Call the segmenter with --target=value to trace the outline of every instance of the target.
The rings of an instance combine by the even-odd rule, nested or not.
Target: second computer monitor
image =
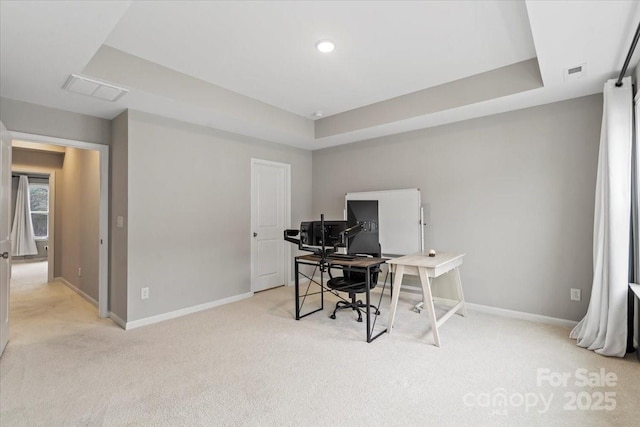
[[[320,248],[323,246],[326,248],[331,248],[341,243],[341,233],[344,232],[347,227],[347,221],[331,220],[326,220],[324,223],[324,231],[322,228],[322,221],[309,221],[301,223],[300,234],[300,243],[301,247],[311,247]]]

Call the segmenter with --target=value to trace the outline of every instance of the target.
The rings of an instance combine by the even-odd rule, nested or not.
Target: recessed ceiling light
[[[323,53],[327,53],[331,52],[335,49],[335,45],[332,41],[326,40],[321,40],[316,43],[316,47],[319,51]]]

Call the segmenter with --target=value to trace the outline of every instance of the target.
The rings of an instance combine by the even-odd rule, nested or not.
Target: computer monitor
[[[366,253],[373,253],[378,252],[379,248],[378,207],[378,200],[347,200],[347,227],[353,227],[357,225],[362,225],[362,231],[348,239],[347,245],[349,254]]]
[[[333,248],[341,244],[341,234],[347,229],[347,221],[331,220],[319,221],[310,221],[302,222],[300,228],[300,239],[299,248],[302,250],[309,250],[326,248]]]

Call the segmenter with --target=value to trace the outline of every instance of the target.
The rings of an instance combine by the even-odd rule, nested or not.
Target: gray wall
[[[466,295],[470,302],[576,320],[584,314],[590,294],[593,206],[602,95],[593,96],[312,152],[304,151],[136,112],[126,113],[113,121],[113,149],[111,161],[111,246],[110,309],[124,320],[131,321],[243,293],[250,291],[250,157],[291,163],[293,194],[292,227],[321,213],[341,217],[345,192],[420,187],[429,218],[427,246],[467,252],[462,272]],[[112,144],[110,121],[2,98],[0,102],[0,118],[9,130]],[[571,286],[584,290],[581,303],[568,301]],[[150,286],[150,299],[140,301],[140,287]],[[124,230],[115,228],[116,215],[124,216]]]
[[[250,292],[250,161],[251,157],[291,164],[292,178],[292,224],[298,224],[310,215],[312,154],[308,151],[271,143],[129,110],[128,157],[128,232],[128,321],[135,320]],[[141,287],[150,287],[150,299],[140,300]]]
[[[467,253],[461,272],[465,296],[468,302],[577,321],[584,316],[590,296],[592,273],[592,239],[595,185],[602,107],[602,95],[587,97],[381,138],[313,152],[313,216],[321,213],[341,217],[346,192],[420,188],[428,220],[426,247]],[[582,289],[582,302],[570,302],[570,288]]]
[[[8,130],[75,140],[109,145],[111,138],[111,121],[104,119],[70,112],[6,98],[0,98],[0,119]]]
[[[55,237],[56,250],[55,255],[57,265],[59,264],[59,275],[97,301],[98,297],[99,233],[99,155],[97,151],[72,148],[68,147],[65,155],[64,166],[56,181],[56,204],[59,208],[60,215],[56,219],[60,224],[60,228]],[[83,271],[79,275],[79,267]]]
[[[125,111],[113,120],[112,133],[112,141],[110,155],[111,172],[110,177],[110,216],[109,220],[110,228],[110,248],[109,261],[110,267],[109,310],[125,322],[127,319],[127,268],[128,263],[127,244],[128,237],[127,233],[128,221],[123,221],[123,227],[117,227],[117,216],[122,216],[125,220],[128,216],[128,144],[129,112]]]
[[[201,127],[142,113],[126,112],[111,121],[2,98],[0,102],[0,118],[9,130],[112,145],[110,152],[111,183],[110,188],[110,311],[127,322],[250,292],[250,157],[292,164],[292,226],[311,216],[311,152]],[[93,291],[77,278],[77,267],[83,267],[83,276],[89,274],[75,247],[66,249],[72,260],[65,268],[64,277],[95,298]],[[140,287],[150,286],[150,299],[140,300]],[[124,216],[124,228],[116,228],[117,216]],[[65,233],[56,227],[57,235]],[[185,191],[189,184],[194,190]],[[67,181],[58,180],[60,185]]]

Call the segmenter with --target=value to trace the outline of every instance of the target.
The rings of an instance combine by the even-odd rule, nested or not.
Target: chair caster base
[[[360,323],[364,322],[363,321],[362,314],[368,312],[367,307],[369,307],[371,315],[379,316],[381,313],[377,306],[369,304],[369,306],[360,300],[356,301],[353,297],[351,302],[346,301],[341,301],[337,302],[335,309],[329,317],[335,320],[336,318],[336,313],[340,310],[349,309],[349,308],[356,312],[359,317],[355,320]]]

